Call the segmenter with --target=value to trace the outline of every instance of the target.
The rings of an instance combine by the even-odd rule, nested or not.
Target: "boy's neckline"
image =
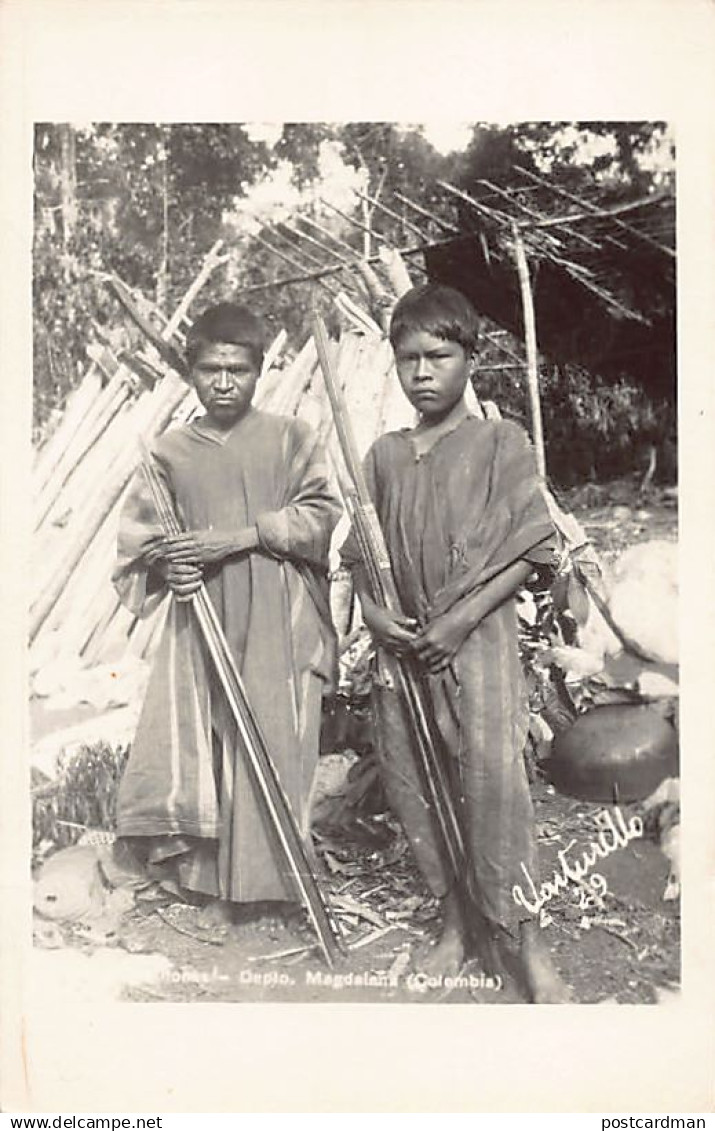
[[[208,419],[208,413],[191,421],[190,426],[200,437],[223,446],[227,441],[241,426],[247,420],[257,411],[252,403],[243,415],[239,417],[229,429],[221,430],[207,423]]]
[[[423,420],[414,428],[405,430],[405,434],[413,447],[417,459],[421,458],[433,449],[439,441],[456,430],[468,419],[477,419],[470,411],[463,399],[448,416],[437,424],[426,426]]]

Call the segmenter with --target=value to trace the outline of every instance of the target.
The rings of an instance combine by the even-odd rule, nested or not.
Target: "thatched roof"
[[[444,184],[443,188],[458,204],[458,232],[453,239],[436,241],[423,250],[429,278],[455,285],[470,297],[476,309],[519,338],[523,323],[518,282],[514,268],[513,247],[515,226],[521,235],[530,261],[539,349],[550,361],[575,363],[609,380],[623,375],[643,385],[652,397],[675,400],[675,365],[675,199],[669,192],[636,201],[614,202],[600,192],[578,197],[523,169],[521,186],[505,188],[482,180],[470,194]]]
[[[624,376],[642,385],[653,398],[675,401],[675,327],[676,295],[675,200],[670,190],[638,200],[624,199],[597,184],[576,194],[554,181],[517,167],[506,185],[479,180],[468,191],[440,181],[439,190],[454,207],[453,220],[427,209],[400,193],[378,199],[358,193],[372,209],[371,226],[342,211],[342,219],[352,226],[354,241],[363,241],[367,229],[378,252],[367,261],[379,268],[382,254],[399,229],[405,245],[398,248],[402,257],[418,275],[455,286],[469,296],[478,312],[518,340],[523,340],[522,307],[513,249],[515,226],[524,243],[533,283],[538,345],[543,357],[557,363],[572,362],[609,381]],[[290,263],[299,270],[247,289],[262,290],[300,281],[315,281],[333,291],[349,270],[360,271],[362,252],[306,217],[296,216],[290,224],[264,228],[260,241],[285,263],[285,239],[292,240]]]

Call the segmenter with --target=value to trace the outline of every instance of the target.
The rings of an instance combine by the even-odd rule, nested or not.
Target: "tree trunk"
[[[156,305],[164,315],[168,307],[169,271],[169,170],[168,166],[169,152],[169,140],[167,128],[161,128],[160,133],[161,161],[162,224],[162,228],[159,263],[157,271],[156,288]]]
[[[64,123],[58,126],[60,142],[60,198],[62,222],[63,245],[66,257],[69,250],[69,244],[76,228],[77,216],[76,150],[74,129],[71,125]],[[68,275],[68,264],[66,263],[64,274]]]

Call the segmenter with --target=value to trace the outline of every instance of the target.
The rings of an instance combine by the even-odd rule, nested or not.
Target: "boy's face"
[[[191,370],[191,377],[200,401],[206,410],[209,420],[219,428],[228,429],[247,412],[253,398],[260,371],[254,359],[253,351],[247,347],[230,343],[209,343],[202,348]]]
[[[470,358],[460,343],[422,331],[417,330],[406,333],[394,347],[397,372],[402,389],[410,402],[428,423],[437,423],[447,415],[463,396],[469,376]]]

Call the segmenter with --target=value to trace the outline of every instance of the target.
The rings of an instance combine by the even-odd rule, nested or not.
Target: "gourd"
[[[583,799],[608,802],[624,802],[640,800],[652,793],[664,778],[677,775],[678,769],[678,744],[676,730],[660,711],[649,705],[615,704],[594,707],[554,737],[551,755],[545,765],[551,781],[560,792]]]

